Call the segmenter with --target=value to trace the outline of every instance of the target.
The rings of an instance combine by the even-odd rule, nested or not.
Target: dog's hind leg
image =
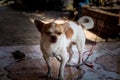
[[[78,64],[82,64],[82,54],[84,49],[85,43],[85,42],[80,43],[82,44],[77,43],[77,46],[76,44],[78,51],[79,54],[77,55],[79,56],[78,60]]]
[[[73,44],[71,42],[70,44],[67,48],[67,52],[69,53],[69,59],[67,63],[67,65],[71,65],[72,56],[73,56],[72,46]]]

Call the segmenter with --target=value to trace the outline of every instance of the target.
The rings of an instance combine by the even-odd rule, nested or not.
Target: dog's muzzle
[[[51,35],[50,38],[50,42],[52,43],[56,43],[57,41],[57,36],[53,35]]]

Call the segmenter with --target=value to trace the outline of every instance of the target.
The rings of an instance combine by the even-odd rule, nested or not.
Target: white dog
[[[58,78],[60,80],[64,80],[64,70],[66,63],[71,61],[72,53],[72,49],[71,49],[73,44],[76,44],[79,54],[79,58],[78,63],[82,62],[81,61],[81,54],[84,48],[85,44],[85,35],[83,29],[83,28],[88,29],[93,28],[94,24],[93,20],[89,17],[86,16],[82,17],[77,21],[79,22],[68,21],[60,22],[60,20],[55,20],[51,22],[47,23],[45,23],[39,20],[35,20],[34,22],[37,28],[41,34],[40,37],[41,37],[40,42],[40,47],[43,54],[43,56],[47,64],[48,68],[48,77],[52,77],[52,70],[50,61],[49,57],[54,56],[54,57],[59,56],[61,60],[60,61],[60,66]],[[67,54],[69,53],[70,55],[69,60]]]

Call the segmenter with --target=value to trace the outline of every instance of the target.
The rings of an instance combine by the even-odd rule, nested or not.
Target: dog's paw
[[[73,64],[71,62],[67,62],[66,65],[67,66],[71,66]]]
[[[67,62],[66,65],[66,67],[72,67],[77,64],[71,62]]]
[[[57,80],[66,80],[64,78],[60,77],[59,76]]]
[[[84,64],[75,64],[74,67],[76,67],[76,68],[81,70],[82,68],[80,67]]]
[[[50,73],[48,73],[47,76],[50,80],[52,78],[52,74]]]

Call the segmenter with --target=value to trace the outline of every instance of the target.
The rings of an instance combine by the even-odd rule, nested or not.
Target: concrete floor
[[[33,23],[33,19],[38,18],[54,18],[63,16],[67,16],[68,15],[67,11],[66,13],[60,12],[44,12],[39,14],[17,11],[5,6],[0,6],[0,80],[47,80],[47,74],[46,76],[47,70],[47,68],[41,52],[39,49],[39,33],[35,27]],[[93,68],[87,67],[89,66],[83,65],[82,64],[81,69],[78,69],[74,67],[66,67],[65,70],[65,79],[68,80],[120,80],[120,41],[115,41],[115,40],[111,42],[100,42],[105,40],[103,39],[98,37],[97,44],[94,48],[93,53],[89,58],[88,61],[93,64]],[[56,59],[51,59],[51,61],[53,65],[54,70],[53,73],[53,79],[51,80],[56,80],[57,78],[59,63]],[[93,34],[87,31],[86,30],[87,34],[86,35],[88,40],[91,41],[91,42],[95,40],[96,36],[96,35]],[[15,58],[13,54],[14,53],[16,53],[16,51],[21,51],[17,53],[20,54],[24,53],[26,55],[21,58],[25,58],[21,60]],[[73,60],[72,60],[75,64],[76,59],[78,58],[76,53],[77,53],[76,47],[74,45],[73,50],[75,54],[74,53]],[[87,50],[91,49],[92,45],[89,41],[86,44],[86,50]],[[83,58],[86,58],[86,56],[83,56]]]

